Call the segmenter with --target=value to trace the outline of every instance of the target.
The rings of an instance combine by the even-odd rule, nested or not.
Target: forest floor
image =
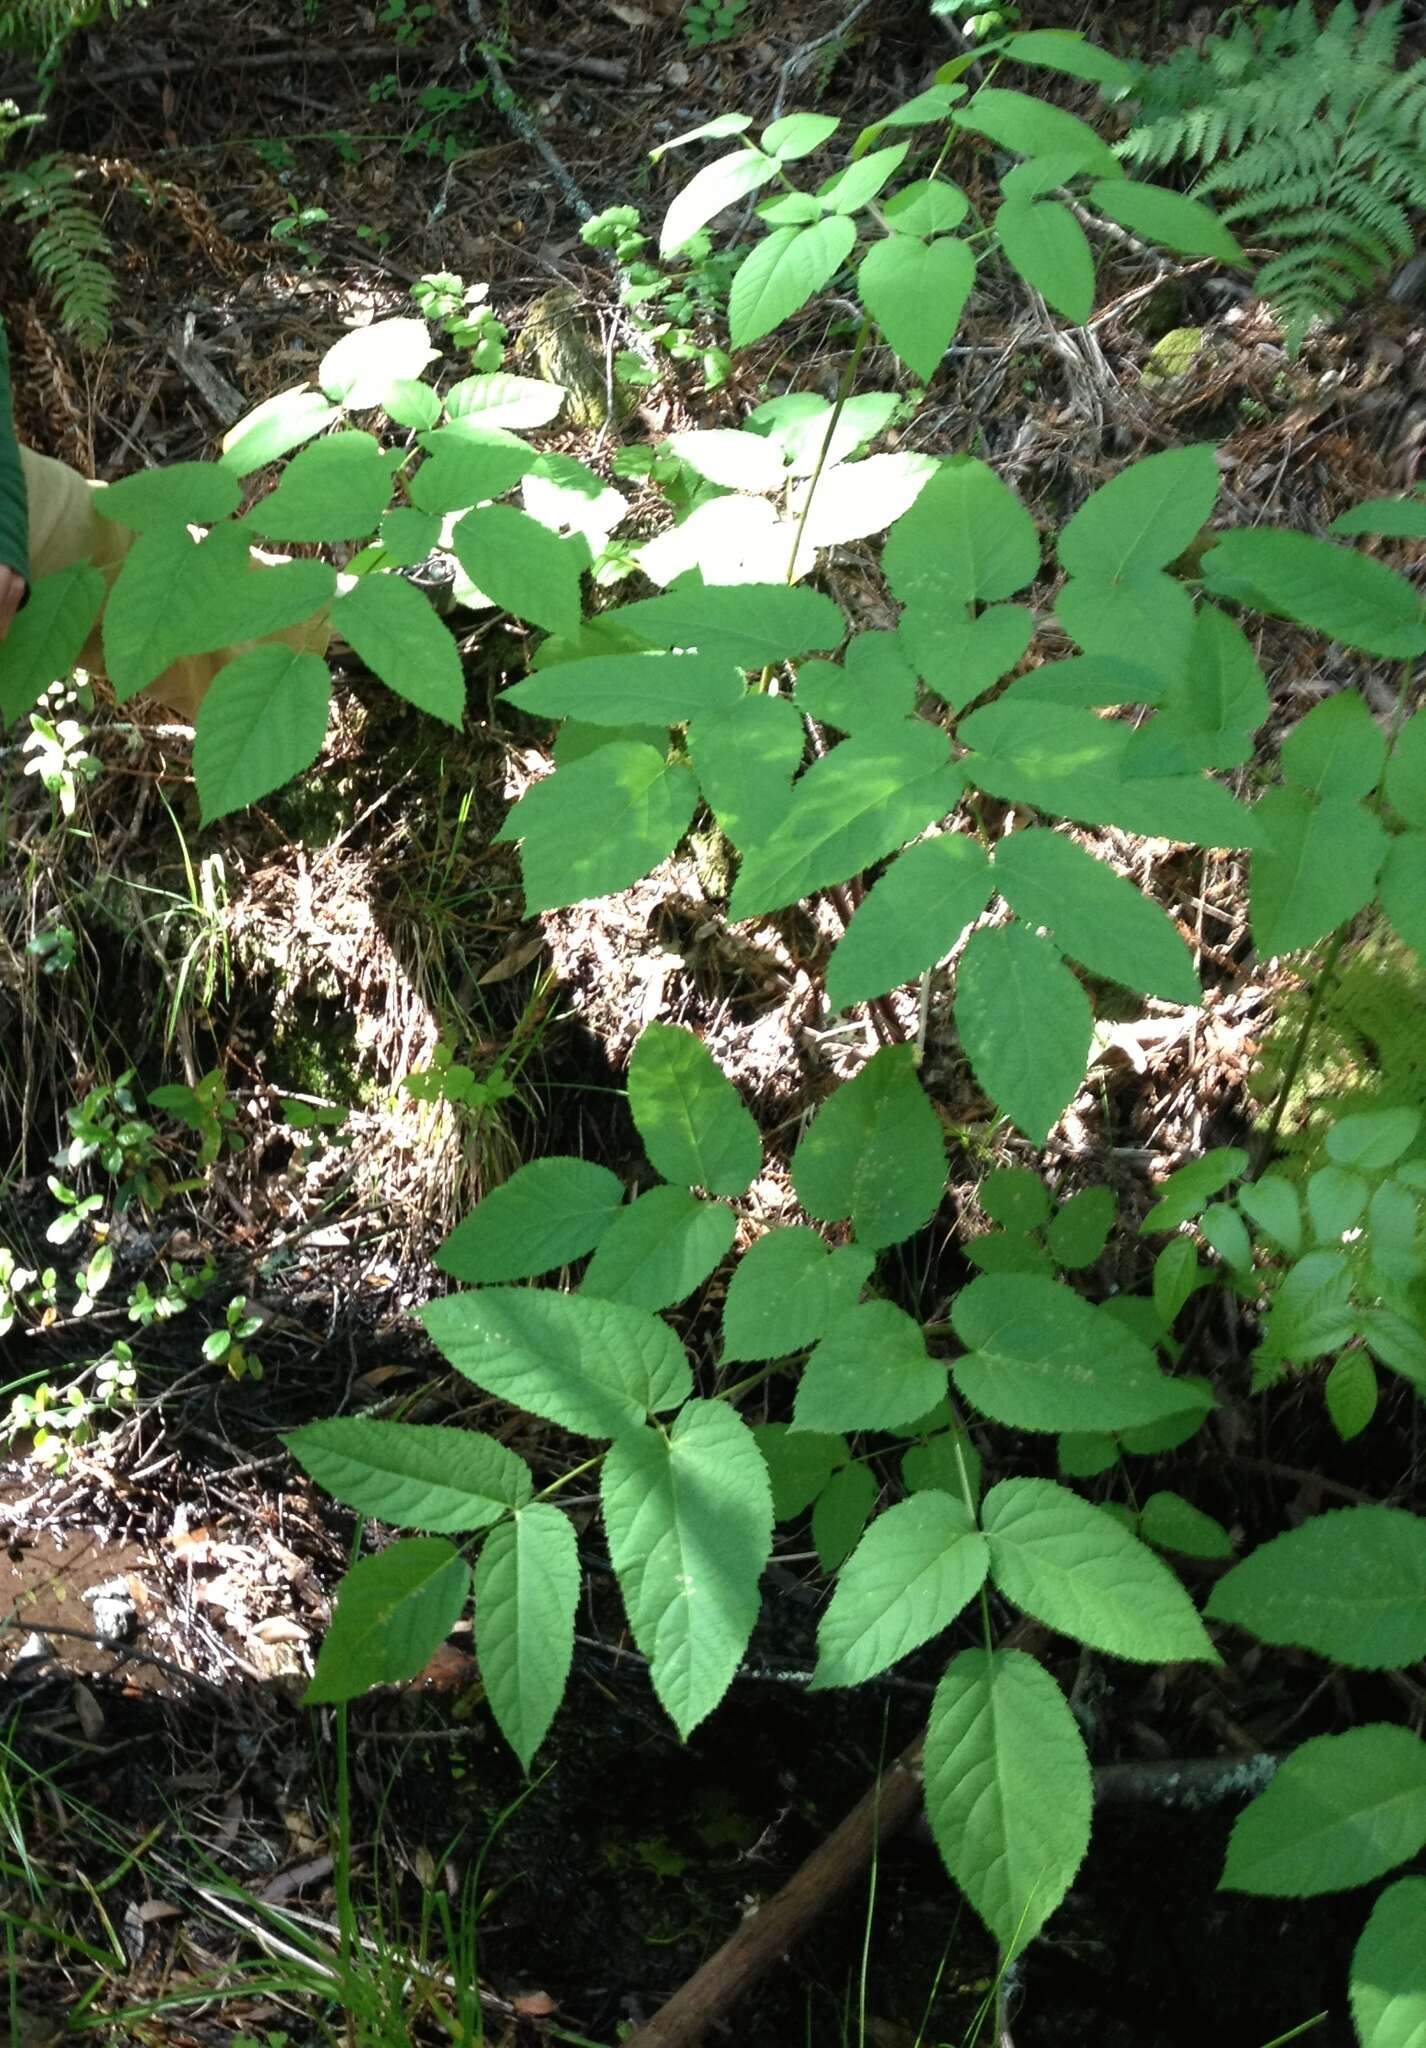
[[[187,731],[133,705],[83,713],[97,772],[64,820],[8,741],[0,915],[0,1237],[27,1265],[74,1271],[94,1240],[47,1247],[47,1173],[91,1090],[223,1074],[239,1141],[199,1177],[193,1135],[156,1119],[160,1169],[194,1188],[110,1219],[111,1300],[213,1261],[205,1300],[143,1328],[108,1306],[3,1337],[6,1387],[64,1386],[118,1339],[133,1344],[139,1396],[48,1472],[16,1440],[0,1473],[0,1611],[21,1618],[0,1640],[0,1875],[15,2039],[35,2048],[65,2027],[158,2044],[325,2041],[323,2004],[368,2002],[353,2041],[607,2042],[655,2008],[823,1836],[924,1718],[933,1666],[915,1657],[862,1695],[802,1695],[817,1618],[804,1529],[783,1530],[768,1611],[728,1702],[685,1748],[661,1719],[594,1558],[571,1690],[531,1787],[494,1734],[461,1633],[419,1680],[354,1707],[346,1730],[298,1705],[355,1532],[282,1450],[283,1431],[337,1411],[485,1422],[475,1389],[451,1382],[413,1324],[440,1236],[522,1158],[575,1149],[629,1175],[640,1159],[620,1087],[623,1060],[650,1016],[693,1024],[735,1078],[783,1157],[836,1063],[860,1052],[816,1032],[804,955],[817,933],[730,935],[710,920],[696,863],[678,860],[616,901],[528,921],[511,852],[490,842],[544,735],[499,722],[491,698],[519,646],[478,621],[465,638],[473,711],[463,735],[443,737],[356,671],[342,675],[319,770],[265,805],[198,832]],[[619,309],[565,194],[493,106],[463,5],[160,1],[76,43],[56,89],[44,138],[87,159],[120,275],[113,341],[90,357],[57,335],[15,240],[0,255],[21,433],[98,478],[208,454],[239,413],[309,374],[346,322],[409,309],[408,285],[432,270],[482,282],[511,332],[556,282],[578,289],[599,349]],[[1418,480],[1426,459],[1422,315],[1379,301],[1292,361],[1242,286],[1197,263],[1149,270],[1134,249],[1108,247],[1091,327],[1065,335],[1004,284],[979,298],[902,445],[985,455],[1048,525],[1129,457],[1190,440],[1220,444],[1233,514],[1320,528],[1347,505]],[[591,206],[633,203],[654,223],[685,170],[648,150],[719,111],[816,103],[858,124],[919,90],[948,48],[920,0],[877,0],[842,38],[843,0],[800,0],[709,47],[690,49],[675,0],[510,1],[497,26],[511,85]],[[1295,1914],[1287,1944],[1276,1905],[1215,1895],[1225,1814],[1108,1814],[1072,1900],[1015,1985],[1015,2043],[1264,2043],[1333,2004],[1351,1934],[1328,1905]],[[1206,1005],[1115,1025],[1052,1155],[1062,1191],[1108,1180],[1125,1223],[1105,1258],[1105,1290],[1144,1276],[1134,1223],[1155,1178],[1204,1146],[1238,1141],[1258,1116],[1249,1076],[1291,994],[1250,953],[1240,859],[1107,836],[1108,851],[1197,932]],[[991,1950],[924,1846],[899,1844],[734,2021],[741,2042],[914,2048],[961,2040],[984,1994]],[[1278,1400],[1271,1435],[1195,1440],[1183,1489],[1248,1542],[1289,1504],[1390,1496],[1418,1464],[1409,1394],[1363,1449],[1333,1439],[1316,1397]],[[1269,1657],[1247,1684],[1210,1670],[1163,1701],[1155,1675],[1123,1674],[1085,1705],[1100,1759],[1250,1752],[1326,1724],[1331,1709]],[[810,315],[711,396],[673,370],[644,397],[625,439],[736,420],[769,390],[835,388],[849,335]],[[926,1079],[966,1142],[951,1184],[967,1223],[993,1142],[943,1016],[932,1016]],[[1346,660],[1284,625],[1264,635],[1275,706],[1261,746],[1348,673]],[[402,1085],[443,1047],[516,1091],[479,1113],[415,1099]],[[232,1380],[199,1347],[233,1298],[255,1304],[263,1377]],[[907,1255],[904,1290],[930,1316],[962,1277],[953,1235]],[[871,555],[838,559],[838,596],[875,623]],[[1187,327],[1200,336],[1186,369],[1156,374],[1155,344]],[[1209,1320],[1193,1333],[1209,1363],[1242,1348],[1241,1330]],[[609,438],[554,429],[548,442],[607,469]],[[792,1215],[786,1175],[759,1186],[766,1217]],[[478,1973],[484,2034],[451,2020]],[[120,1612],[118,1645],[95,1622],[98,1587]],[[1408,1041],[1426,995],[1402,980]],[[1350,662],[1372,702],[1395,684]],[[368,1946],[342,1944],[348,1900]]]

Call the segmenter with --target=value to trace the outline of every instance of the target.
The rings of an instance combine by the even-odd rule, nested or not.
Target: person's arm
[[[28,577],[28,519],[26,493],[12,418],[8,350],[3,326],[0,322],[0,640],[3,640],[24,596]]]

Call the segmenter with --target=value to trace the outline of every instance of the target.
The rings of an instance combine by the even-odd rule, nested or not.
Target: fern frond
[[[0,214],[10,213],[30,232],[29,253],[33,268],[55,300],[62,325],[88,347],[99,347],[110,335],[116,286],[111,263],[111,247],[88,197],[79,187],[74,169],[56,154],[39,158],[26,167],[0,173]]]

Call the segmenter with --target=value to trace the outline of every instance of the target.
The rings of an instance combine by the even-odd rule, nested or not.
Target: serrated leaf
[[[453,531],[452,547],[466,575],[492,603],[522,619],[558,633],[577,633],[582,613],[581,575],[589,554],[580,537],[560,538],[524,513],[511,506],[488,505],[467,512]]]
[[[746,693],[739,670],[718,656],[651,653],[631,656],[614,655],[559,663],[502,692],[502,700],[530,713],[551,717],[573,717],[587,724],[616,727],[638,724],[666,727],[731,710]]]
[[[440,1243],[434,1261],[442,1271],[466,1283],[490,1283],[535,1277],[577,1259],[594,1248],[624,1204],[623,1184],[606,1168],[576,1157],[556,1156],[525,1163],[491,1193]]]
[[[1280,1764],[1271,1781],[1233,1824],[1221,1887],[1268,1896],[1308,1897],[1358,1886],[1413,1858],[1426,1843],[1426,1744],[1404,1727],[1378,1723],[1307,1740]]]
[[[1244,250],[1221,218],[1202,202],[1160,186],[1121,178],[1094,183],[1089,194],[1090,202],[1101,214],[1133,233],[1182,255],[1215,257],[1234,264],[1244,261]]]
[[[333,631],[345,639],[364,663],[400,697],[459,730],[464,720],[465,680],[455,640],[422,594],[408,581],[394,575],[372,574],[360,579],[352,590],[338,597],[331,611]]]
[[[954,1298],[951,1322],[967,1353],[953,1363],[953,1376],[967,1402],[1008,1427],[1057,1433],[1129,1429],[1211,1406],[1211,1399],[1185,1380],[1174,1380],[1159,1372],[1151,1351],[1125,1325],[1058,1282],[1029,1275],[988,1275],[975,1279]]]
[[[1028,201],[1014,198],[1003,201],[995,216],[994,231],[1006,260],[1025,282],[1041,294],[1049,306],[1076,325],[1083,325],[1094,308],[1094,257],[1079,222],[1065,205],[1055,200]]]
[[[745,1648],[759,1607],[759,1580],[770,1551],[773,1523],[771,1492],[767,1469],[752,1433],[726,1403],[694,1399],[682,1408],[667,1434],[648,1429],[623,1434],[603,1462],[601,1492],[610,1552],[635,1642],[649,1661],[654,1690],[684,1738],[722,1699]]]
[[[1202,999],[1189,948],[1163,911],[1145,894],[1065,836],[1042,828],[1031,828],[1002,837],[995,852],[994,879],[1001,893],[1026,924],[1046,927],[1056,944],[1089,970],[1143,993],[1193,1005]]]
[[[1009,1229],[1024,1232],[1038,1229],[1049,1220],[1051,1209],[1049,1192],[1038,1175],[1026,1168],[999,1168],[987,1175],[978,1192],[981,1205],[988,1217]]]
[[[311,1705],[347,1701],[379,1684],[398,1683],[417,1676],[460,1617],[471,1588],[471,1571],[461,1554],[440,1537],[428,1536],[400,1540],[379,1554],[358,1559],[338,1585],[335,1612],[303,1703]]]
[[[488,430],[524,431],[549,423],[558,415],[567,394],[562,385],[503,372],[475,374],[454,384],[445,395],[445,408],[448,421],[457,428],[468,422],[471,429],[482,435]]]
[[[899,450],[840,463],[792,490],[788,503],[788,520],[800,533],[797,574],[805,573],[815,549],[849,544],[879,534],[901,519],[911,509],[937,467],[935,457]]]
[[[1094,1024],[1089,1004],[1079,984],[1049,943],[1018,924],[973,932],[957,967],[954,1012],[957,1034],[979,1084],[996,1104],[1036,1145],[1043,1143],[1084,1080]]]
[[[1062,156],[1107,179],[1123,175],[1116,156],[1087,123],[1041,99],[1003,88],[981,87],[966,104],[951,115],[954,124],[986,136],[1005,148],[1025,157]]]
[[[1212,1149],[1169,1174],[1159,1185],[1157,1201],[1144,1216],[1139,1228],[1146,1233],[1174,1230],[1199,1215],[1206,1204],[1247,1170],[1248,1154],[1238,1147],[1221,1147]]]
[[[1387,850],[1387,835],[1379,820],[1353,798],[1330,796],[1318,802],[1297,787],[1286,786],[1263,793],[1255,812],[1261,837],[1252,860],[1250,903],[1254,944],[1263,959],[1311,945],[1361,910],[1371,900]]]
[[[992,888],[991,866],[978,842],[964,834],[944,834],[917,843],[901,853],[863,899],[829,959],[826,977],[827,1002],[835,1010],[871,1000],[916,978],[950,953],[967,926],[985,910]]]
[[[793,777],[802,763],[807,740],[804,725],[790,699],[746,691],[722,712],[700,714],[687,735],[688,750],[703,794],[726,837],[740,850],[771,833],[788,805]]]
[[[1426,962],[1426,831],[1401,834],[1391,841],[1380,879],[1381,908],[1399,939]]]
[[[827,1222],[850,1218],[860,1243],[876,1249],[901,1241],[931,1220],[944,1193],[946,1176],[944,1144],[938,1118],[917,1076],[914,1048],[902,1046],[880,1049],[854,1078],[840,1086],[821,1106],[793,1154],[791,1172],[798,1198],[810,1215]]]
[[[581,1284],[581,1293],[657,1311],[682,1302],[707,1279],[731,1247],[735,1225],[734,1213],[724,1206],[702,1201],[681,1187],[658,1187],[648,1190],[615,1217],[603,1234]]]
[[[691,1393],[691,1375],[684,1351],[669,1327],[641,1309],[588,1297],[512,1287],[480,1289],[427,1302],[419,1318],[440,1352],[459,1373],[498,1398],[578,1434],[609,1439],[642,1423],[646,1416],[677,1407]]]
[[[1201,572],[1207,589],[1216,595],[1293,620],[1350,647],[1391,658],[1408,659],[1426,652],[1426,626],[1419,597],[1405,579],[1372,557],[1296,532],[1256,527],[1224,534],[1202,560]]]
[[[437,1533],[451,1533],[485,1528],[528,1500],[534,1487],[525,1461],[498,1440],[472,1430],[361,1417],[337,1417],[310,1424],[282,1437],[285,1445],[318,1483],[349,1507],[392,1524]]]
[[[564,1695],[572,1657],[575,1613],[580,1589],[580,1571],[574,1530],[567,1516],[551,1504],[536,1502],[526,1506],[486,1537],[475,1572],[475,1650],[483,1688],[496,1721],[526,1772]]]
[[[822,1570],[829,1575],[837,1571],[855,1546],[875,1507],[878,1494],[876,1477],[865,1463],[850,1463],[836,1471],[818,1496],[813,1508],[811,1526],[814,1545]]]
[[[1268,1174],[1253,1182],[1245,1183],[1237,1192],[1236,1199],[1244,1214],[1279,1247],[1292,1258],[1302,1250],[1302,1222],[1299,1196],[1295,1185],[1279,1174]]]
[[[8,725],[30,711],[51,684],[69,676],[105,602],[106,586],[102,575],[87,562],[80,562],[52,574],[36,578],[29,587],[28,600],[13,620],[0,649],[0,721]]]
[[[1307,1206],[1315,1240],[1319,1244],[1341,1240],[1365,1212],[1371,1193],[1371,1185],[1364,1175],[1338,1165],[1329,1165],[1311,1175],[1307,1184]]]
[[[660,235],[659,254],[666,259],[681,249],[724,208],[758,189],[778,174],[777,161],[758,150],[748,147],[734,151],[701,168],[674,198],[665,215]]]
[[[893,1430],[914,1424],[945,1396],[946,1368],[928,1355],[919,1324],[889,1301],[872,1301],[847,1308],[813,1350],[800,1378],[794,1409],[794,1429],[822,1432]]]
[[[93,493],[92,507],[100,517],[142,532],[155,524],[211,525],[236,512],[240,499],[239,483],[229,469],[213,462],[182,462],[138,472]]]
[[[628,1073],[629,1105],[649,1158],[666,1180],[733,1197],[745,1192],[763,1162],[759,1128],[736,1091],[694,1032],[655,1022],[646,1026],[633,1050]]]
[[[1103,1251],[1115,1214],[1115,1198],[1109,1187],[1094,1186],[1081,1189],[1058,1210],[1046,1234],[1047,1249],[1057,1265],[1066,1270],[1081,1270],[1094,1264]]]
[[[1376,1373],[1370,1354],[1364,1350],[1354,1350],[1341,1354],[1330,1370],[1324,1385],[1324,1398],[1333,1427],[1344,1443],[1353,1440],[1370,1424],[1378,1403],[1378,1387]]]
[[[750,586],[703,588],[695,585],[623,606],[613,615],[622,629],[657,647],[693,651],[706,658],[722,660],[748,670],[837,646],[847,629],[840,608],[823,593],[773,583]]]
[[[1329,1510],[1258,1547],[1216,1585],[1206,1611],[1212,1618],[1232,1623],[1266,1642],[1308,1649],[1337,1663],[1360,1669],[1401,1669],[1426,1655],[1426,1521],[1401,1509],[1372,1505]]]
[[[354,329],[337,341],[323,356],[316,378],[327,398],[355,412],[383,406],[395,383],[416,379],[437,354],[425,321],[414,317],[382,319]]]
[[[839,1315],[851,1309],[871,1272],[873,1256],[869,1249],[852,1245],[832,1252],[816,1232],[802,1224],[772,1228],[744,1253],[733,1273],[724,1305],[722,1363],[759,1361],[787,1356],[817,1343]]]
[[[1377,1172],[1394,1165],[1409,1151],[1420,1132],[1423,1118],[1420,1111],[1409,1106],[1337,1116],[1327,1131],[1323,1147],[1333,1164],[1369,1172]]]
[[[1042,1479],[1009,1479],[992,1488],[982,1505],[981,1522],[989,1548],[991,1577],[1005,1598],[1049,1627],[1108,1654],[1148,1663],[1218,1660],[1196,1611],[1178,1579],[1148,1548],[1113,1519],[1066,1488]]]
[[[833,1597],[818,1626],[818,1663],[811,1682],[812,1689],[859,1684],[892,1665],[948,1627],[974,1595],[987,1574],[987,1547],[963,1501],[944,1492],[924,1491],[886,1511],[874,1521],[839,1574]]]
[[[1202,604],[1195,613],[1187,658],[1180,673],[1170,679],[1159,700],[1163,718],[1171,723],[1174,736],[1199,749],[1202,766],[1231,766],[1250,756],[1252,737],[1267,719],[1269,704],[1267,688],[1251,644],[1240,628],[1214,605]]]
[[[432,430],[420,438],[428,457],[412,473],[408,487],[412,505],[421,512],[442,518],[504,495],[527,475],[538,459],[535,452],[511,433],[473,421]]]
[[[923,489],[911,511],[897,525],[886,544],[882,565],[896,597],[905,605],[923,603],[932,608],[958,603],[991,602],[1013,596],[1035,578],[1040,569],[1040,541],[1034,522],[1017,497],[986,463],[972,457],[957,457],[942,463]]]
[[[255,647],[227,662],[218,672],[198,709],[193,752],[194,775],[204,824],[261,799],[309,767],[319,753],[326,729],[332,679],[325,663],[315,655],[275,643]]]
[[[780,1524],[797,1518],[817,1499],[835,1471],[845,1464],[850,1454],[846,1440],[842,1436],[793,1431],[787,1423],[754,1424],[752,1433],[769,1471],[775,1521]]]
[[[1416,711],[1405,723],[1398,734],[1385,772],[1385,792],[1390,803],[1406,824],[1416,827],[1426,827],[1426,709]],[[1426,513],[1426,499],[1422,510]]]
[[[1024,1950],[1064,1898],[1089,1844],[1092,1797],[1089,1763],[1072,1713],[1050,1675],[1023,1651],[975,1651],[955,1656],[940,1683],[932,1706],[925,1747],[925,1795],[928,1817],[945,1865],[1009,1959]]]
[[[522,841],[522,871],[528,912],[532,914],[621,891],[657,866],[673,850],[691,822],[697,802],[697,784],[685,764],[669,761],[649,744],[614,739],[534,785],[509,812],[497,838]],[[592,816],[599,820],[598,833],[588,831]]]
[[[914,603],[904,611],[897,637],[926,686],[953,710],[959,710],[994,684],[1020,661],[1034,633],[1036,622],[1028,608],[1011,605],[994,606],[973,617],[963,608],[946,609]]]
[[[374,533],[390,500],[392,488],[390,460],[371,434],[349,429],[304,448],[289,463],[276,488],[247,513],[245,524],[261,537],[286,543],[362,540]]]
[[[1156,1547],[1203,1559],[1220,1560],[1230,1558],[1232,1546],[1227,1532],[1220,1523],[1174,1492],[1161,1490],[1152,1494],[1145,1500],[1139,1516],[1139,1534]]]
[[[764,337],[793,315],[838,272],[857,240],[855,224],[846,214],[832,214],[809,225],[776,229],[751,248],[732,279],[728,304],[729,335],[733,348],[743,348]]]
[[[779,490],[787,475],[780,449],[765,437],[749,431],[723,428],[687,431],[670,436],[670,445],[676,455],[703,477],[727,489],[761,493]]]
[[[221,466],[242,479],[305,443],[341,417],[341,408],[331,402],[320,392],[305,384],[276,394],[261,403],[227,431],[222,442]]]
[[[1360,2048],[1426,2048],[1426,1878],[1408,1877],[1387,1888],[1378,1898],[1354,1952],[1350,1974],[1350,2004]]]
[[[858,290],[864,308],[876,322],[893,351],[923,382],[931,379],[949,347],[975,279],[975,257],[968,244],[952,238],[923,243],[911,233],[899,233],[873,243],[858,268]]]
[[[1291,730],[1282,744],[1280,760],[1284,775],[1316,797],[1362,798],[1374,791],[1381,776],[1387,753],[1386,740],[1364,701],[1354,690],[1345,690],[1316,704]]]
[[[1153,454],[1130,464],[1094,492],[1063,527],[1056,547],[1060,565],[1068,574],[1114,581],[1161,569],[1180,555],[1210,517],[1221,484],[1215,451],[1211,445],[1199,445]]]
[[[413,567],[423,564],[439,545],[442,522],[437,516],[418,511],[408,506],[398,506],[389,509],[383,518],[379,536],[380,549],[389,561],[399,566]]]

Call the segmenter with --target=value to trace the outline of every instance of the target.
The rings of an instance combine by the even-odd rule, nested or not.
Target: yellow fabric
[[[84,561],[101,570],[111,588],[134,537],[131,531],[97,515],[94,494],[105,486],[90,483],[65,464],[21,446],[20,454],[29,507],[30,572],[35,579]],[[192,723],[215,674],[234,655],[256,641],[178,660],[140,694],[165,706],[185,722]],[[299,650],[325,655],[330,642],[330,628],[321,616],[268,637]],[[77,662],[92,674],[104,672],[100,626],[98,622]],[[252,551],[252,567],[257,570],[283,559]]]

